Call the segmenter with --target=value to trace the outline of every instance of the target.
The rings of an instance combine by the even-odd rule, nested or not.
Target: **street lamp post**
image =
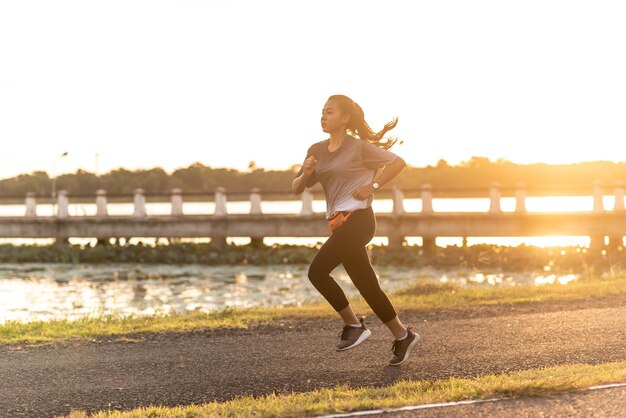
[[[66,151],[55,159],[53,163],[52,176],[52,216],[55,216],[56,208],[56,178],[55,169],[56,163],[59,159],[68,155],[68,152]]]

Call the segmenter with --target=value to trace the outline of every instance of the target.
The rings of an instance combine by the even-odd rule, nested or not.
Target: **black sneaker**
[[[364,320],[362,317],[360,319],[361,327],[354,327],[348,324],[345,325],[339,335],[341,339],[337,347],[337,351],[341,351],[349,349],[355,347],[370,337],[371,331],[365,327]]]
[[[394,340],[392,347],[392,351],[394,355],[390,361],[389,360],[389,365],[399,365],[403,363],[408,359],[410,355],[412,350],[420,339],[420,335],[411,331],[412,327],[408,325],[407,330],[408,336],[403,340]]]

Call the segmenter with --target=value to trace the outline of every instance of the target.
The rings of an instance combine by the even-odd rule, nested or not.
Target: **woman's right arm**
[[[294,179],[292,183],[292,190],[294,194],[299,194],[303,192],[306,187],[306,186],[309,176],[306,171],[299,176]]]
[[[307,156],[304,161],[298,173],[292,182],[292,192],[295,194],[299,194],[303,192],[306,187],[310,187],[317,183],[317,180],[315,172],[315,168],[317,164],[317,160],[314,156],[312,152],[312,146],[307,152]]]

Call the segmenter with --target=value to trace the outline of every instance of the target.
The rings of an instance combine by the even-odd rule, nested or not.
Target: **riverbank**
[[[589,276],[603,272],[614,273],[626,269],[626,253],[621,246],[611,249],[592,251],[585,247],[550,247],[546,248],[523,245],[515,247],[483,244],[464,247],[460,246],[437,247],[429,251],[418,245],[405,246],[396,249],[385,246],[372,244],[368,247],[373,264],[421,268],[430,267],[440,269],[478,269],[496,272],[505,271],[548,271],[564,274],[581,274]],[[47,245],[18,245],[6,244],[0,245],[0,263],[38,262],[57,263],[121,263],[128,262],[176,264],[232,265],[251,264],[257,265],[280,264],[309,264],[322,242],[313,247],[301,245],[227,245],[222,248],[215,248],[209,243],[179,243],[148,245],[140,242],[135,245],[67,245],[63,246]]]
[[[304,321],[325,318],[337,318],[336,314],[325,301],[296,306],[269,308],[229,308],[217,311],[205,312],[196,311],[137,317],[133,316],[122,317],[111,315],[95,317],[85,317],[74,321],[64,320],[36,321],[25,323],[10,320],[0,326],[0,344],[38,344],[73,340],[84,341],[106,339],[110,336],[117,338],[134,338],[143,334],[152,334],[166,332],[186,332],[196,330],[244,329],[273,325],[280,321],[287,321],[296,326]],[[520,309],[540,303],[584,303],[593,306],[601,303],[597,298],[622,298],[626,301],[626,275],[609,278],[582,278],[564,285],[556,283],[537,286],[527,285],[503,288],[464,288],[450,284],[415,284],[391,293],[390,297],[399,312],[429,313],[463,311],[468,309],[489,310],[516,307]],[[372,311],[362,298],[358,297],[350,301],[353,309],[361,315],[375,317]]]

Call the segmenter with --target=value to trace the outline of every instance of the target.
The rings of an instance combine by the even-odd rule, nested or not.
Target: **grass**
[[[213,402],[199,405],[183,406],[170,408],[157,406],[143,407],[124,412],[118,411],[110,412],[104,411],[89,415],[93,417],[204,417],[210,416],[239,417],[261,416],[266,417],[299,417],[333,413],[343,413],[361,410],[392,408],[425,403],[506,397],[517,397],[542,396],[585,388],[595,385],[626,381],[626,362],[615,362],[597,365],[575,364],[520,371],[503,374],[481,376],[476,378],[453,378],[430,381],[423,380],[417,381],[403,380],[386,387],[366,387],[354,388],[344,385],[302,393],[280,394],[271,394],[259,397],[244,396],[225,402]],[[72,411],[68,417],[72,418],[88,417],[84,411]]]
[[[9,321],[0,326],[0,344],[33,344],[52,341],[78,339],[92,339],[100,336],[129,334],[216,328],[245,328],[257,324],[270,324],[283,319],[325,318],[338,316],[328,303],[324,301],[301,306],[264,308],[231,308],[206,313],[202,312],[176,312],[168,315],[138,316],[123,317],[112,315],[103,315],[72,320],[35,321],[31,322]],[[426,311],[458,309],[462,310],[491,305],[580,300],[587,298],[626,294],[626,277],[615,277],[606,279],[597,278],[579,280],[565,285],[555,284],[536,286],[529,285],[496,289],[462,288],[454,285],[416,284],[390,294],[390,298],[399,312],[410,310],[415,311]],[[361,297],[352,301],[353,309],[361,314],[374,315]]]

